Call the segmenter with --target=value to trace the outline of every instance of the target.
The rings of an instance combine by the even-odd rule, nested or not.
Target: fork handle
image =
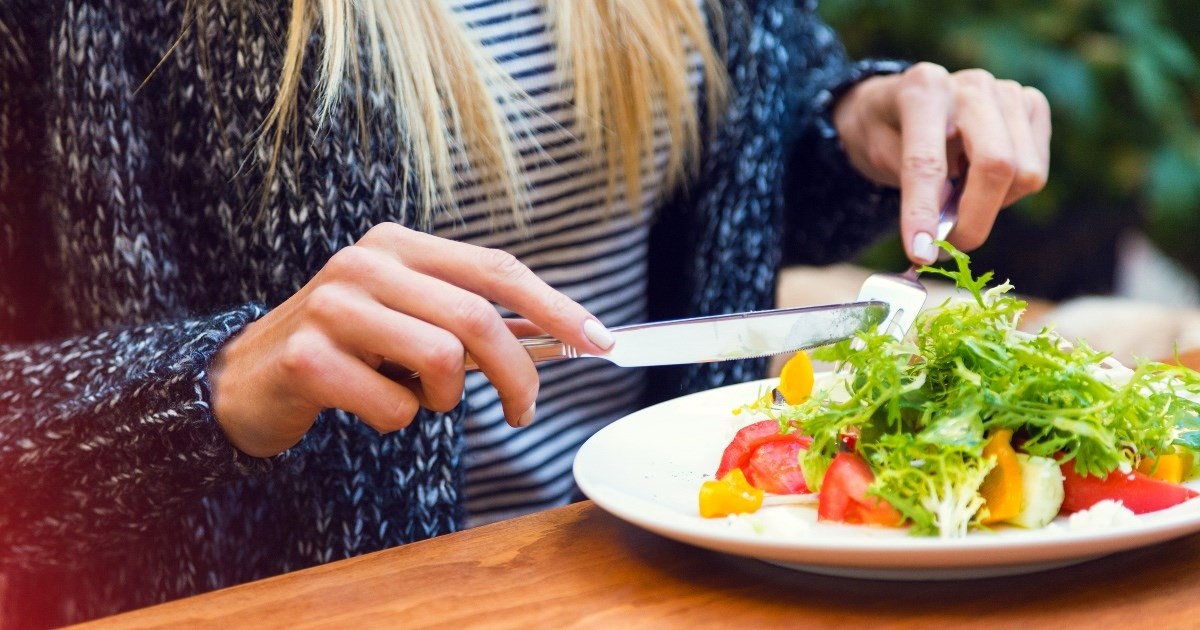
[[[958,218],[958,207],[965,187],[966,175],[964,171],[964,175],[950,179],[951,191],[941,209],[936,232],[936,239],[944,241],[955,226]]]

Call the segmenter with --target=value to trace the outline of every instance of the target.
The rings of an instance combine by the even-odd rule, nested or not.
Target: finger
[[[531,358],[494,306],[482,297],[438,279],[402,267],[395,273],[404,279],[405,287],[416,290],[412,293],[381,296],[388,306],[400,309],[450,332],[458,339],[497,391],[507,420],[512,426],[525,426],[533,421],[533,409],[539,387],[539,377]],[[414,300],[412,295],[421,296]]]
[[[505,318],[504,322],[514,336],[519,337],[534,337],[547,335],[547,333],[540,327],[525,319],[519,318]]]
[[[416,395],[409,389],[387,378],[357,358],[326,345],[324,350],[310,348],[305,368],[300,368],[307,373],[306,386],[311,394],[323,407],[340,409],[353,414],[370,426],[382,433],[398,430],[409,425],[419,409],[419,402]]]
[[[407,231],[404,235],[394,234],[383,243],[410,268],[491,300],[528,319],[554,337],[592,354],[602,354],[612,347],[612,336],[595,317],[577,303],[548,285],[511,255],[500,250],[483,248],[456,242],[413,231]],[[395,238],[403,236],[402,244]]]
[[[334,285],[325,285],[313,291],[307,298],[306,306],[337,346],[373,368],[380,368],[384,359],[404,367],[407,372],[416,372],[419,380],[412,380],[409,374],[385,374],[392,380],[398,380],[416,394],[421,406],[437,411],[451,411],[461,401],[464,384],[464,347],[458,338],[448,331],[417,318],[385,307],[365,292],[350,291]]]
[[[374,275],[360,284],[384,307],[420,320],[450,333],[462,346],[451,357],[451,347],[438,347],[431,356],[416,356],[408,366],[419,371],[421,361],[431,361],[436,373],[454,372],[462,374],[463,349],[469,353],[497,390],[507,420],[514,426],[525,426],[533,420],[533,408],[539,384],[538,374],[527,352],[513,334],[495,307],[483,297],[461,287],[413,269],[382,251],[360,248],[363,252],[357,255],[377,258],[370,263]],[[433,392],[433,377],[422,379],[422,384]],[[458,361],[456,365],[441,363],[441,359]]]
[[[862,174],[874,182],[892,187],[899,187],[899,130],[900,126],[895,101],[896,86],[902,79],[903,75],[883,75],[869,78],[857,84],[839,98],[832,113],[840,142],[850,163]]]
[[[870,171],[870,177],[876,181],[894,187],[900,187],[899,179],[902,168],[902,139],[897,127],[881,126],[874,129],[874,133],[869,137],[869,145],[866,151],[869,164],[866,168]]]
[[[1042,168],[1045,174],[1044,179],[1048,179],[1048,172],[1050,159],[1051,121],[1051,111],[1049,102],[1042,92],[1032,87],[1023,87],[1022,91],[1030,126],[1033,132],[1034,144]]]
[[[515,426],[523,426],[532,421],[533,406],[538,388],[538,375],[528,354],[508,329],[494,306],[483,298],[460,287],[409,268],[388,251],[380,247],[355,245],[339,251],[321,272],[339,278],[364,290],[384,307],[423,321],[452,334],[473,357],[497,390],[508,421]],[[438,369],[453,369],[443,365]],[[462,355],[458,354],[456,360],[461,361]]]
[[[1001,112],[1009,132],[1014,156],[1015,174],[1012,186],[1003,202],[1006,207],[1028,195],[1040,191],[1045,185],[1047,169],[1039,151],[1026,104],[1022,85],[1013,81],[998,81],[995,87],[995,91]]]
[[[944,68],[930,64],[918,64],[905,73],[904,81],[899,84],[896,96],[902,139],[900,171],[901,197],[901,234],[909,258],[915,262],[928,264],[936,261],[937,249],[933,242],[940,211],[939,199],[947,176],[946,146],[948,125],[951,114],[949,78]]]
[[[998,105],[991,75],[980,70],[958,72],[955,79],[956,116],[970,170],[959,206],[959,218],[951,239],[955,246],[966,251],[976,248],[985,241],[1012,187],[1016,171],[1013,143],[1005,118]]]

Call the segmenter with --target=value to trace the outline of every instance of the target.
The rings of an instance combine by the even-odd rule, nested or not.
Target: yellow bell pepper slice
[[[701,487],[699,497],[699,512],[703,518],[717,518],[735,514],[756,512],[762,505],[765,492],[751,485],[740,468],[734,468],[718,480],[705,481]]]
[[[778,389],[788,404],[794,405],[799,404],[811,396],[814,385],[814,372],[811,360],[807,353],[803,351],[797,351],[785,364],[781,371]]]
[[[1011,445],[1012,431],[1008,429],[999,429],[993,432],[983,450],[983,456],[995,458],[995,465],[988,473],[980,488],[980,495],[984,498],[987,515],[980,521],[985,524],[1004,522],[1013,518],[1021,513],[1023,498],[1023,485],[1020,464]]]
[[[1192,458],[1190,453],[1168,453],[1152,458],[1143,458],[1136,469],[1153,478],[1172,483],[1179,484],[1191,474]]]

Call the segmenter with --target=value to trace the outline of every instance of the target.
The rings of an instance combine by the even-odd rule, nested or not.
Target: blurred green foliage
[[[1161,247],[1191,270],[1200,272],[1200,252],[1195,235],[1200,234],[1200,59],[1200,3],[1195,0],[826,0],[821,13],[838,31],[853,56],[888,57],[933,61],[953,70],[978,66],[1044,91],[1053,109],[1052,170],[1047,190],[1014,208],[1024,223],[1049,230],[1080,229],[1080,221],[1136,226],[1147,232]],[[1099,238],[1112,238],[1112,230],[1096,229]],[[1061,287],[1041,293],[1070,293]]]

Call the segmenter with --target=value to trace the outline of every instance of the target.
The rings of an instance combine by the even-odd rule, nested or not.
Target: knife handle
[[[549,336],[539,336],[537,337],[525,337],[517,339],[528,353],[535,364],[563,359],[576,358],[580,356],[577,350],[561,341]],[[419,378],[419,373],[408,369],[385,359],[380,368],[380,372],[389,377],[397,380],[407,380]],[[480,369],[474,358],[467,352],[464,359],[464,370],[469,371],[476,371]]]
[[[577,350],[561,341],[549,336],[519,338],[518,340],[528,353],[535,364],[563,359],[576,358],[580,356]],[[465,357],[464,368],[468,371],[478,370],[479,366],[468,352]]]

